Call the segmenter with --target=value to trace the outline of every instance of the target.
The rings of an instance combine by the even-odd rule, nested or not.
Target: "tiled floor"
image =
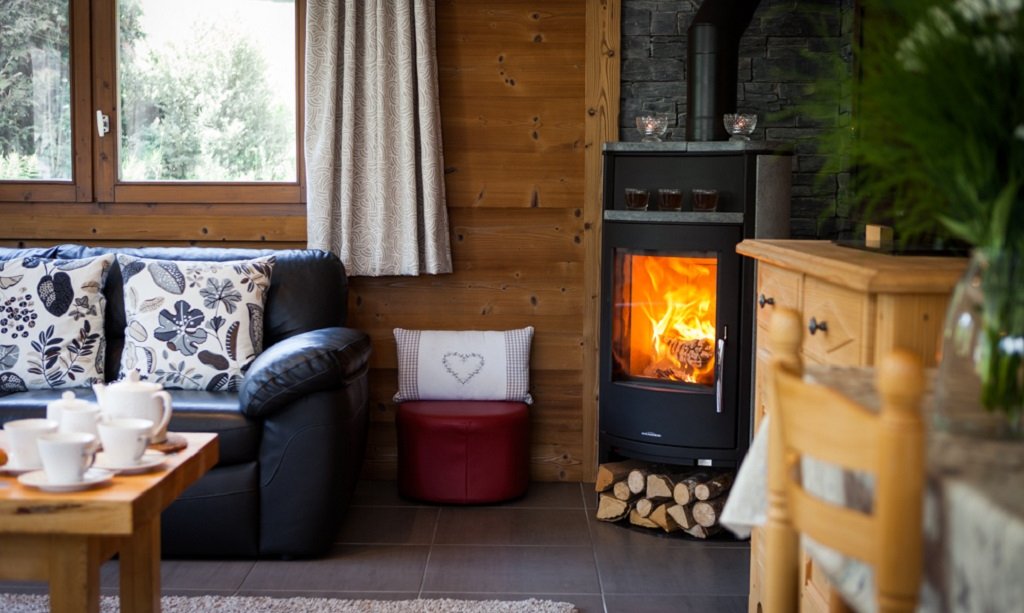
[[[749,543],[726,540],[704,542],[635,530],[596,521],[593,517],[594,494],[589,486],[576,483],[533,483],[524,499],[487,507],[454,507],[419,504],[399,498],[393,482],[363,481],[330,555],[314,561],[164,561],[162,582],[166,594],[221,594],[396,599],[417,598],[521,599],[533,597],[573,602],[585,613],[625,613],[690,612],[741,613],[747,610]],[[116,593],[117,575],[116,561],[103,568],[102,583],[105,592]],[[34,585],[0,583],[0,590],[40,589]]]

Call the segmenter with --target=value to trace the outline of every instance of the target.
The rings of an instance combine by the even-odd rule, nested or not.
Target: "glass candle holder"
[[[717,190],[713,189],[692,189],[692,196],[693,210],[699,212],[708,212],[717,210],[719,195]]]
[[[734,114],[724,114],[723,121],[726,130],[731,134],[730,141],[750,141],[749,135],[753,132],[757,124],[757,114],[748,114],[736,113]]]
[[[628,210],[647,210],[649,199],[649,193],[647,190],[636,188],[625,188],[625,201]]]
[[[684,197],[682,190],[670,188],[662,188],[658,190],[658,209],[664,211],[681,211]]]
[[[665,115],[642,115],[636,117],[636,127],[642,136],[641,142],[661,142],[667,131],[668,119]]]

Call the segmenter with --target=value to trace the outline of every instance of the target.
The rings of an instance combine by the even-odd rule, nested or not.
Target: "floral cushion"
[[[121,376],[131,369],[137,369],[143,378],[155,381],[167,388],[216,391],[237,389],[251,363],[262,350],[264,302],[275,260],[273,256],[241,261],[214,262],[153,260],[118,254],[124,282],[125,312],[126,317],[125,344],[121,361]]]
[[[93,382],[102,381],[105,350],[104,325],[105,300],[102,290],[114,255],[93,258],[65,260],[30,257],[0,262],[0,392],[8,393],[40,389],[58,389],[90,386]]]
[[[397,347],[399,388],[393,399],[396,403],[414,400],[500,400],[533,403],[529,390],[529,356],[534,327],[528,326],[524,328],[505,331],[450,331],[393,329]]]

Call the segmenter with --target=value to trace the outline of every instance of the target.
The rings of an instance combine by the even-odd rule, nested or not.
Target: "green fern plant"
[[[890,219],[902,241],[925,235],[947,235],[973,246],[981,263],[981,282],[986,301],[977,312],[983,331],[974,365],[981,382],[981,403],[989,410],[1007,413],[1018,424],[1024,401],[1024,301],[1018,288],[1024,287],[1024,0],[865,0],[864,39],[856,53],[859,74],[839,78],[830,87],[848,87],[855,107],[850,124],[839,126],[823,144],[833,155],[833,165],[853,169],[852,196],[868,217]]]
[[[1024,249],[1024,13],[1021,0],[867,0],[864,43],[858,51],[860,74],[851,87],[856,108],[852,128],[837,132],[834,144],[844,160],[855,168],[854,196],[869,214],[883,214],[892,220],[902,238],[940,232],[988,250]]]

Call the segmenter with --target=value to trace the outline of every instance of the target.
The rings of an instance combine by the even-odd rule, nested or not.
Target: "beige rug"
[[[579,613],[571,603],[532,599],[517,601],[432,599],[402,600],[391,601],[381,600],[345,600],[339,599],[201,596],[197,597],[165,596],[161,601],[163,613],[200,613],[204,612],[229,613]],[[43,595],[15,594],[2,593],[0,597],[0,610],[4,613],[49,613],[48,597]],[[117,597],[103,596],[101,600],[101,613],[111,613],[120,611]]]

